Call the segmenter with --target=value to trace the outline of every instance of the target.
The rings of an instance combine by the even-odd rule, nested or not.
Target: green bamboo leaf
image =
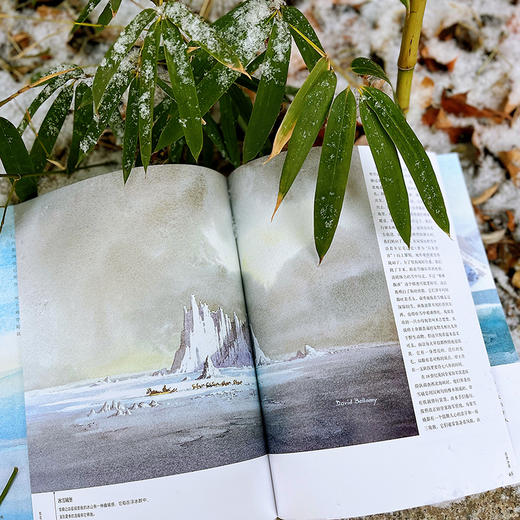
[[[18,127],[19,134],[22,134],[36,112],[47,99],[70,80],[79,78],[84,74],[83,70],[75,65],[65,65],[66,69],[72,68],[73,69],[61,75],[53,77],[48,82],[41,84],[45,86],[39,93],[26,110],[23,118]],[[64,67],[62,66],[58,67],[60,68],[52,69],[44,75],[51,74]]]
[[[73,89],[62,89],[54,101],[42,122],[39,129],[30,153],[31,159],[35,172],[39,172],[43,171],[50,156],[55,143],[69,110],[73,96]]]
[[[314,235],[316,250],[318,254],[320,263],[329,249],[331,244],[340,218],[349,172],[356,129],[356,101],[350,89],[346,89],[337,96],[332,105],[326,127],[320,159],[314,203]]]
[[[268,2],[264,0],[246,0],[214,22],[211,26],[218,31],[235,52],[241,61],[246,64],[253,60],[258,50],[258,44],[264,42],[268,37],[272,20]],[[202,79],[204,73],[214,65],[215,61],[208,53],[201,49],[195,53],[192,64],[196,81]],[[247,69],[250,74],[256,70],[256,68],[251,71],[248,65]]]
[[[169,2],[165,9],[165,16],[169,19],[186,34],[198,45],[218,61],[228,67],[241,73],[246,72],[238,56],[229,44],[220,36],[220,32],[210,25],[203,19],[189,10],[185,5],[179,2]]]
[[[205,117],[206,124],[203,128],[204,132],[209,138],[213,143],[224,159],[230,160],[229,158],[223,138],[217,124],[211,115],[208,113]]]
[[[364,76],[365,75],[376,77],[385,81],[390,85],[392,85],[387,75],[381,66],[372,60],[364,57],[360,57],[354,59],[351,64],[351,68],[356,74]]]
[[[169,118],[172,111],[176,110],[176,105],[175,100],[169,97],[165,97],[159,104],[154,107],[154,124],[152,134],[152,149],[155,150],[157,149],[157,144],[159,140],[161,134],[167,123]]]
[[[155,25],[145,38],[143,44],[140,67],[138,78],[139,86],[139,98],[138,102],[139,112],[139,138],[141,158],[144,169],[146,170],[149,164],[152,152],[152,137],[154,102],[155,91],[157,72],[157,55],[161,34],[161,23],[157,21]]]
[[[220,98],[230,87],[239,75],[239,73],[217,62],[197,86],[197,94],[201,114],[205,114]],[[170,118],[167,123],[162,132],[155,150],[159,150],[173,143],[183,136],[184,130],[179,120],[179,114],[176,106],[170,114]]]
[[[67,164],[67,170],[70,174],[74,170],[79,158],[80,149],[79,148],[81,140],[85,134],[93,118],[93,101],[91,88],[84,82],[77,84],[75,91],[73,123],[73,130],[72,137]]]
[[[265,40],[269,33],[269,25],[266,18],[271,15],[266,2],[255,0],[248,0],[233,10],[232,23],[229,23],[225,32],[227,39],[243,63],[250,63],[265,46]],[[208,71],[197,85],[197,95],[199,102],[200,111],[204,118],[208,111],[240,76],[239,72],[231,69],[217,61]],[[171,113],[168,121],[162,132],[155,150],[159,150],[173,143],[182,137],[183,129],[180,123],[176,107]]]
[[[107,52],[96,71],[92,87],[95,108],[99,109],[101,99],[109,82],[116,72],[139,36],[144,29],[153,19],[157,15],[154,9],[145,9],[138,14],[123,30],[117,39]]]
[[[279,154],[285,145],[290,139],[298,119],[305,110],[307,104],[306,97],[317,81],[321,74],[329,68],[329,64],[327,58],[322,58],[316,64],[295,96],[286,113],[277,131],[273,145],[273,148],[269,158],[270,159]]]
[[[253,106],[250,98],[244,93],[242,89],[235,84],[232,84],[228,92],[234,104],[238,110],[238,114],[247,127],[248,125],[252,114]]]
[[[72,33],[79,29],[80,25],[87,19],[90,14],[100,2],[102,0],[89,0],[85,5],[75,21],[75,24],[70,32]]]
[[[110,0],[106,5],[104,9],[98,18],[97,23],[104,27],[96,27],[95,30],[96,33],[101,32],[106,26],[110,24],[110,23],[117,13],[121,2],[121,0]]]
[[[17,181],[16,188],[16,192],[18,196],[22,201],[37,195],[37,177],[23,177],[34,172],[33,165],[24,143],[19,133],[12,123],[3,117],[0,117],[0,159],[7,174],[20,176],[21,180]]]
[[[224,94],[219,100],[221,118],[220,125],[224,141],[230,162],[236,167],[240,164],[240,153],[236,131],[236,126],[235,122],[237,118],[234,109],[231,98],[228,94]]]
[[[250,161],[259,153],[271,131],[278,116],[285,91],[291,48],[291,35],[287,23],[282,20],[277,20],[273,25],[262,70],[262,75],[258,89],[249,126],[245,135],[244,146],[244,162]]]
[[[410,10],[410,4],[409,0],[400,0],[402,4],[406,7],[407,12],[411,11]]]
[[[98,114],[95,114],[84,135],[80,142],[80,156],[78,164],[83,160],[88,153],[93,149],[102,133],[107,127],[113,113],[118,107],[123,95],[135,74],[137,58],[137,52],[133,51],[123,61],[121,65],[108,84],[102,97],[99,105]]]
[[[360,113],[367,140],[373,156],[390,213],[397,230],[405,243],[409,246],[411,237],[411,221],[408,195],[401,166],[395,145],[388,135],[376,116],[365,101],[360,100]]]
[[[172,89],[177,105],[180,123],[188,146],[195,159],[199,157],[203,142],[203,138],[201,118],[201,112],[192,70],[186,47],[178,28],[167,21],[163,21],[163,38],[167,65]]]
[[[323,47],[320,42],[313,28],[303,13],[295,7],[290,6],[283,9],[282,14],[284,19],[290,26],[290,30],[293,38],[308,69],[312,70],[321,57],[320,53],[301,35],[303,35],[317,47],[323,51]]]
[[[139,125],[139,82],[136,76],[130,83],[125,121],[125,125],[122,149],[122,159],[123,179],[125,184],[127,180],[134,165],[135,161],[136,151],[138,143]]]
[[[388,96],[381,91],[372,87],[364,87],[363,92],[363,97],[376,116],[402,156],[416,186],[425,206],[434,220],[441,229],[449,234],[450,225],[442,193],[429,158],[419,140],[405,119],[401,110]]]
[[[303,112],[298,119],[290,141],[282,170],[277,201],[273,216],[283,200],[300,170],[310,150],[327,115],[334,93],[337,81],[335,73],[331,70],[322,72],[307,94]]]
[[[0,506],[4,500],[9,492],[18,473],[18,467],[14,467],[12,472],[4,488],[0,494]]]

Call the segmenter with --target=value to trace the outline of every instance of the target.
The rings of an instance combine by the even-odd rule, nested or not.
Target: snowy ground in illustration
[[[419,435],[399,343],[381,345],[362,345],[339,348],[328,351],[319,351],[307,346],[290,360],[262,365],[258,369],[269,449],[270,453],[283,453],[307,451],[374,442]]]
[[[262,427],[256,400],[256,381],[251,367],[219,369],[220,375],[202,380],[199,373],[158,375],[140,374],[79,383],[57,388],[26,392],[29,451],[31,466],[31,481],[33,493],[96,486],[158,477],[203,469],[247,460],[264,454]],[[165,386],[174,392],[155,395],[145,395],[148,388],[160,392]]]

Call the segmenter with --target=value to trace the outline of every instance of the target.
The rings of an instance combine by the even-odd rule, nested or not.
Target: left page
[[[2,340],[2,360],[21,352],[25,398],[29,469],[34,519],[55,520],[79,513],[98,519],[170,518],[173,510],[177,518],[248,518],[271,520],[276,517],[251,352],[245,305],[225,177],[201,167],[170,165],[135,170],[125,186],[120,172],[95,177],[42,196],[9,210],[13,221],[10,251],[16,258],[19,311],[11,308],[16,330]],[[21,463],[20,484],[28,476]]]

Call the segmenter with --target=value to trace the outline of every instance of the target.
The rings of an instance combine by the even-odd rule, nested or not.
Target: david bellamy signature
[[[336,406],[346,406],[362,404],[369,404],[375,406],[377,402],[377,398],[347,398],[349,399],[341,400],[335,400]]]

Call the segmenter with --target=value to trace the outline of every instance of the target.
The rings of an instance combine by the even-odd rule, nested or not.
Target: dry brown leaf
[[[509,231],[514,232],[516,225],[514,212],[511,210],[506,210],[506,214],[508,218],[507,227]]]
[[[509,151],[501,152],[498,154],[499,158],[502,162],[507,170],[511,178],[516,186],[520,186],[520,148],[515,148]]]
[[[425,108],[431,105],[433,100],[434,87],[435,83],[434,83],[433,79],[426,75],[421,82],[421,96],[425,96],[421,100],[421,104],[423,108]]]
[[[463,117],[468,117],[487,118],[492,119],[495,123],[500,123],[507,119],[510,119],[509,114],[495,110],[486,108],[480,109],[471,105],[466,102],[467,98],[467,93],[462,93],[451,95],[449,95],[445,89],[442,94],[441,103],[442,108],[448,113]]]
[[[488,188],[480,195],[476,197],[472,198],[472,201],[473,205],[477,206],[482,204],[492,197],[496,192],[499,186],[499,183],[495,183],[495,184]]]
[[[512,285],[517,288],[520,288],[520,271],[516,271],[513,275],[512,279],[511,280]]]

